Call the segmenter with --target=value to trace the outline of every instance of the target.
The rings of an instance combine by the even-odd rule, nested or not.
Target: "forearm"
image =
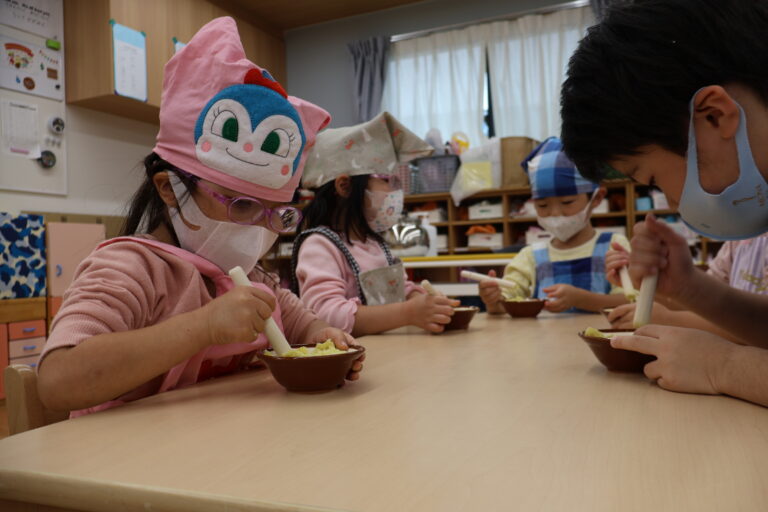
[[[703,330],[710,332],[738,344],[745,344],[745,341],[740,339],[732,333],[722,328],[700,316],[690,311],[668,311],[663,317],[659,323],[666,325],[685,327]]]
[[[38,391],[43,402],[48,408],[55,410],[76,410],[94,406],[116,398],[146,383],[194,355],[209,344],[208,330],[201,315],[191,312],[176,316],[153,326],[131,331],[109,333],[94,336],[73,347],[52,351],[41,363],[38,376]]]
[[[359,305],[355,315],[355,319],[352,334],[355,337],[379,333],[411,324],[410,317],[407,309],[406,302],[388,304],[373,306]]]
[[[750,345],[766,348],[768,344],[765,334],[768,329],[768,296],[755,294],[736,289],[702,272],[696,272],[690,282],[690,284],[674,299],[686,308],[702,317],[710,320],[729,333],[729,339],[734,337],[743,341]]]
[[[753,402],[768,407],[768,381],[765,377],[768,367],[768,351],[757,347],[750,347],[734,346],[725,360],[715,383],[716,389],[721,393]]]
[[[628,303],[626,297],[621,294],[602,294],[580,289],[577,289],[573,306],[581,310],[599,312],[605,308],[609,308]]]

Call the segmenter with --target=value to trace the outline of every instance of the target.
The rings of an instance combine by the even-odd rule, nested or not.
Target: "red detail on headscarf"
[[[283,87],[276,81],[268,78],[262,75],[262,72],[255,68],[249,70],[244,77],[244,84],[252,84],[264,86],[275,91],[285,98],[287,99],[287,94]]]

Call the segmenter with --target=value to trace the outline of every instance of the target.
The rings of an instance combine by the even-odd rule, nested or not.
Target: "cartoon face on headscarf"
[[[227,87],[214,96],[202,110],[195,126],[195,150],[197,158],[205,165],[241,179],[248,180],[257,175],[262,186],[274,189],[282,188],[296,172],[305,143],[305,137],[300,118],[294,107],[290,104],[282,87],[265,71],[253,69],[247,73],[243,84]]]

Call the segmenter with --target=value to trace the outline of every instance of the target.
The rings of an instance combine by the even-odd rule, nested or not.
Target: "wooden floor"
[[[8,437],[9,433],[8,426],[6,405],[4,400],[0,400],[0,439]]]

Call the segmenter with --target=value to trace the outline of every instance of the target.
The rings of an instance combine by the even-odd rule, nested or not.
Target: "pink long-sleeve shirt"
[[[301,300],[323,320],[331,325],[350,333],[354,325],[356,312],[361,303],[356,285],[354,274],[341,251],[326,237],[320,234],[312,234],[303,242],[299,251],[296,269],[296,276],[299,286]],[[342,237],[345,245],[355,259],[362,272],[388,266],[386,255],[376,240],[369,239],[365,242],[355,241],[349,243]],[[423,289],[404,277],[406,298],[414,291],[424,293]]]
[[[87,339],[100,334],[133,330],[157,324],[174,316],[201,308],[214,298],[206,285],[206,280],[194,264],[174,254],[132,241],[118,241],[94,251],[78,266],[72,283],[64,295],[62,305],[53,322],[51,335],[46,342],[38,367],[42,367],[46,356],[56,349],[75,346]],[[250,275],[252,281],[266,285],[276,296],[284,331],[288,340],[299,340],[307,328],[317,317],[290,291],[281,288],[257,271]],[[238,357],[203,357],[202,364],[191,368],[193,375],[182,375],[175,386],[182,386],[239,369],[242,362]],[[169,373],[166,373],[108,403],[71,413],[72,418],[157,393]],[[257,340],[252,347],[232,347],[233,352],[255,350],[261,341]]]

